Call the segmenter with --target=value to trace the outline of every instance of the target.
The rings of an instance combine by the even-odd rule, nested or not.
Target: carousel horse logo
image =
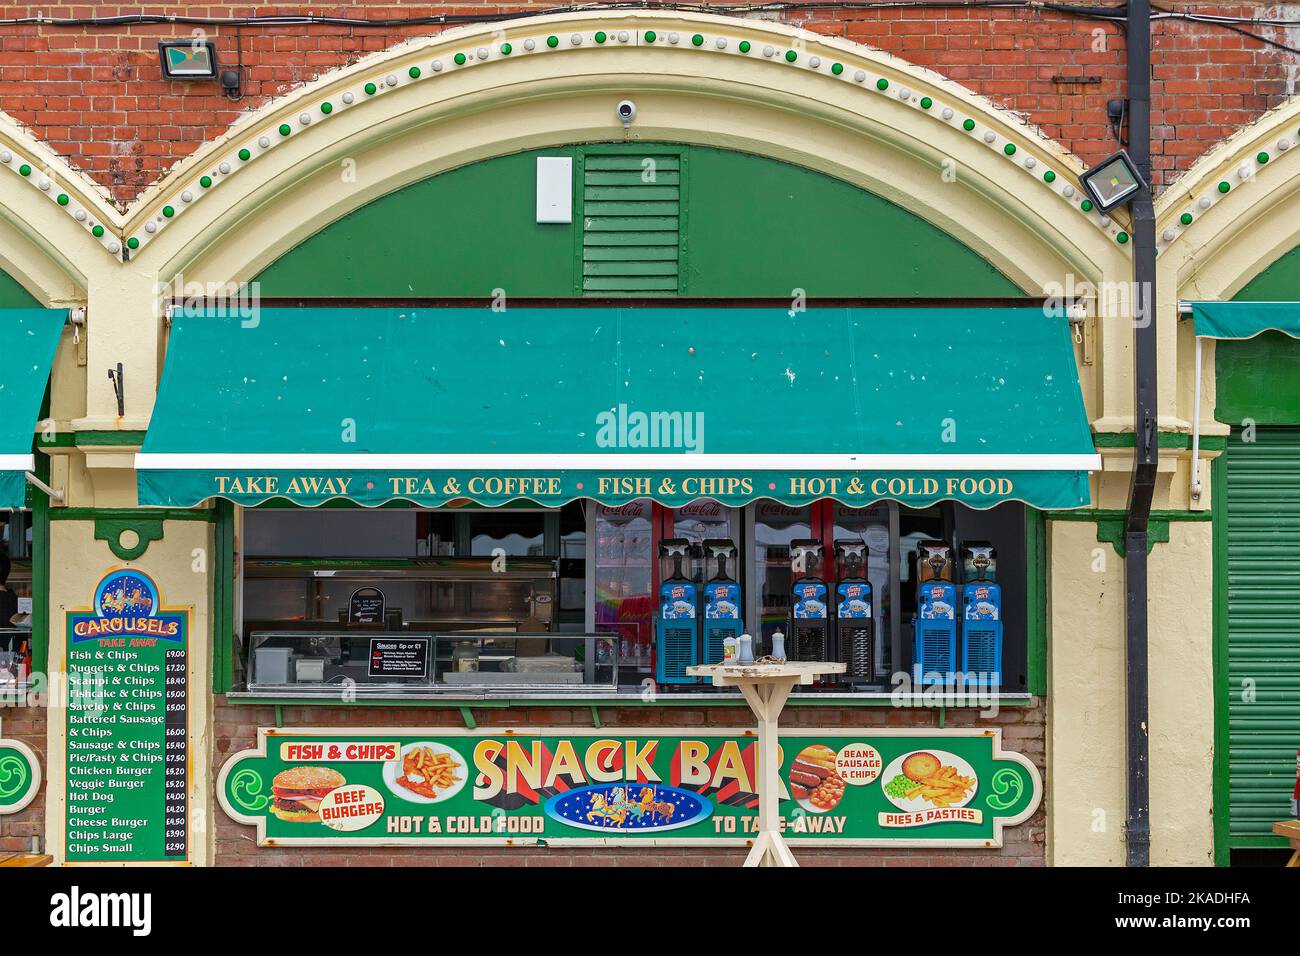
[[[690,791],[658,784],[633,783],[582,787],[559,793],[546,802],[545,811],[552,819],[571,827],[620,835],[647,832],[653,833],[685,827],[702,821],[713,813],[712,802]]]
[[[136,569],[119,569],[108,572],[95,589],[91,608],[69,612],[72,643],[108,638],[135,637],[179,642],[184,640],[187,612],[160,608],[159,589],[148,575]]]

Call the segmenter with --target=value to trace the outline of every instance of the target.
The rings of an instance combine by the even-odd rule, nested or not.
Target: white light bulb
[[[355,98],[354,94],[350,92],[343,93],[341,98],[343,103],[346,105],[350,105],[354,102]]]
[[[1172,242],[1176,235],[1175,230],[1171,229],[1166,229],[1162,234],[1163,240],[1167,243]]]
[[[668,36],[668,42],[674,45],[679,42],[679,34],[675,32],[670,32]]]
[[[260,148],[265,149],[269,148],[271,144],[269,137],[264,135],[258,138],[258,144]]]
[[[303,112],[298,118],[300,125],[307,126],[312,122],[312,118],[310,114]]]
[[[821,61],[818,56],[811,56],[808,62],[808,66],[812,69],[817,69],[820,67]]]
[[[576,33],[571,35],[571,44],[575,46],[581,45],[582,41],[582,36]]]
[[[536,48],[536,41],[530,38],[525,40],[524,45],[525,50],[531,52]]]
[[[398,82],[398,77],[394,74],[389,74],[385,79],[385,83],[390,87],[395,87]]]
[[[87,218],[87,212],[83,209],[78,209],[74,214],[75,219],[80,222],[84,222]]]
[[[857,70],[854,75],[855,82],[859,83],[863,83],[866,79],[866,75],[865,71]]]
[[[952,108],[945,107],[941,112],[942,117],[946,122],[952,119],[954,115],[954,112]]]
[[[192,202],[194,197],[192,192],[188,190],[184,190],[181,195],[182,202],[188,203]]]
[[[766,45],[763,50],[763,55],[768,58],[772,57],[775,53],[774,47],[770,45]]]
[[[157,224],[153,221],[145,222],[144,228],[147,233],[152,234],[156,232],[157,228]]]
[[[1209,208],[1212,203],[1212,199],[1208,196],[1203,196],[1198,202],[1199,207],[1204,210]]]
[[[229,162],[224,161],[219,164],[218,169],[220,173],[224,175],[230,173],[231,169]]]
[[[7,150],[0,151],[0,163],[9,164],[12,160],[12,153]]]
[[[488,59],[489,55],[489,50],[485,47],[479,47],[476,52],[477,56],[480,60],[484,60]]]
[[[725,49],[727,45],[727,41],[725,37],[718,37],[715,41],[715,46],[719,49]]]

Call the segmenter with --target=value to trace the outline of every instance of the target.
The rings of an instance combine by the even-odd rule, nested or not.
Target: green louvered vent
[[[1227,505],[1229,764],[1229,845],[1237,846],[1259,845],[1271,835],[1272,823],[1290,818],[1289,800],[1295,780],[1296,752],[1300,744],[1300,428],[1259,428],[1253,442],[1244,442],[1235,428],[1226,451]]]
[[[590,295],[674,295],[679,291],[681,157],[672,154],[628,155],[589,155],[585,156],[583,207],[583,293]]]

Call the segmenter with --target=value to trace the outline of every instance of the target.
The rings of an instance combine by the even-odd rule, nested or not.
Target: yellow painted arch
[[[667,140],[737,149],[814,169],[874,192],[930,221],[981,254],[1028,293],[1065,279],[1094,282],[1130,271],[1121,224],[1081,210],[1075,177],[1081,164],[1030,126],[950,81],[874,50],[774,23],[678,12],[604,11],[540,17],[462,28],[407,43],[329,75],[263,108],[178,167],[134,205],[124,224],[124,236],[138,244],[131,258],[165,281],[244,282],[301,241],[363,204],[447,169],[520,150],[592,141]],[[637,100],[638,116],[626,132],[615,117],[615,104],[625,96]],[[356,182],[345,182],[339,171],[347,159],[355,163]]]
[[[1300,244],[1300,97],[1295,97],[1282,106],[1265,114],[1213,149],[1161,195],[1157,207],[1157,231],[1160,242],[1160,269],[1180,299],[1216,300],[1230,298],[1277,259]]]

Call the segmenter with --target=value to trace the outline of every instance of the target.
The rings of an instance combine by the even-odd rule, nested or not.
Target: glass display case
[[[346,689],[362,697],[369,693],[419,693],[527,687],[531,690],[615,689],[618,681],[618,638],[611,634],[560,635],[548,632],[521,633],[484,630],[429,632],[336,629],[316,631],[289,630],[257,631],[250,636],[248,687],[251,691],[336,694]]]
[[[561,635],[552,633],[519,633],[503,634],[454,632],[435,634],[434,658],[437,686],[458,689],[504,687],[527,685],[530,689],[553,688],[567,690],[586,688],[616,689],[618,684],[619,640],[616,634]]]
[[[334,693],[349,687],[379,689],[429,689],[433,683],[433,654],[434,636],[430,633],[392,632],[357,629],[353,630],[291,631],[257,631],[250,635],[248,686],[250,690],[273,691],[314,689]]]

